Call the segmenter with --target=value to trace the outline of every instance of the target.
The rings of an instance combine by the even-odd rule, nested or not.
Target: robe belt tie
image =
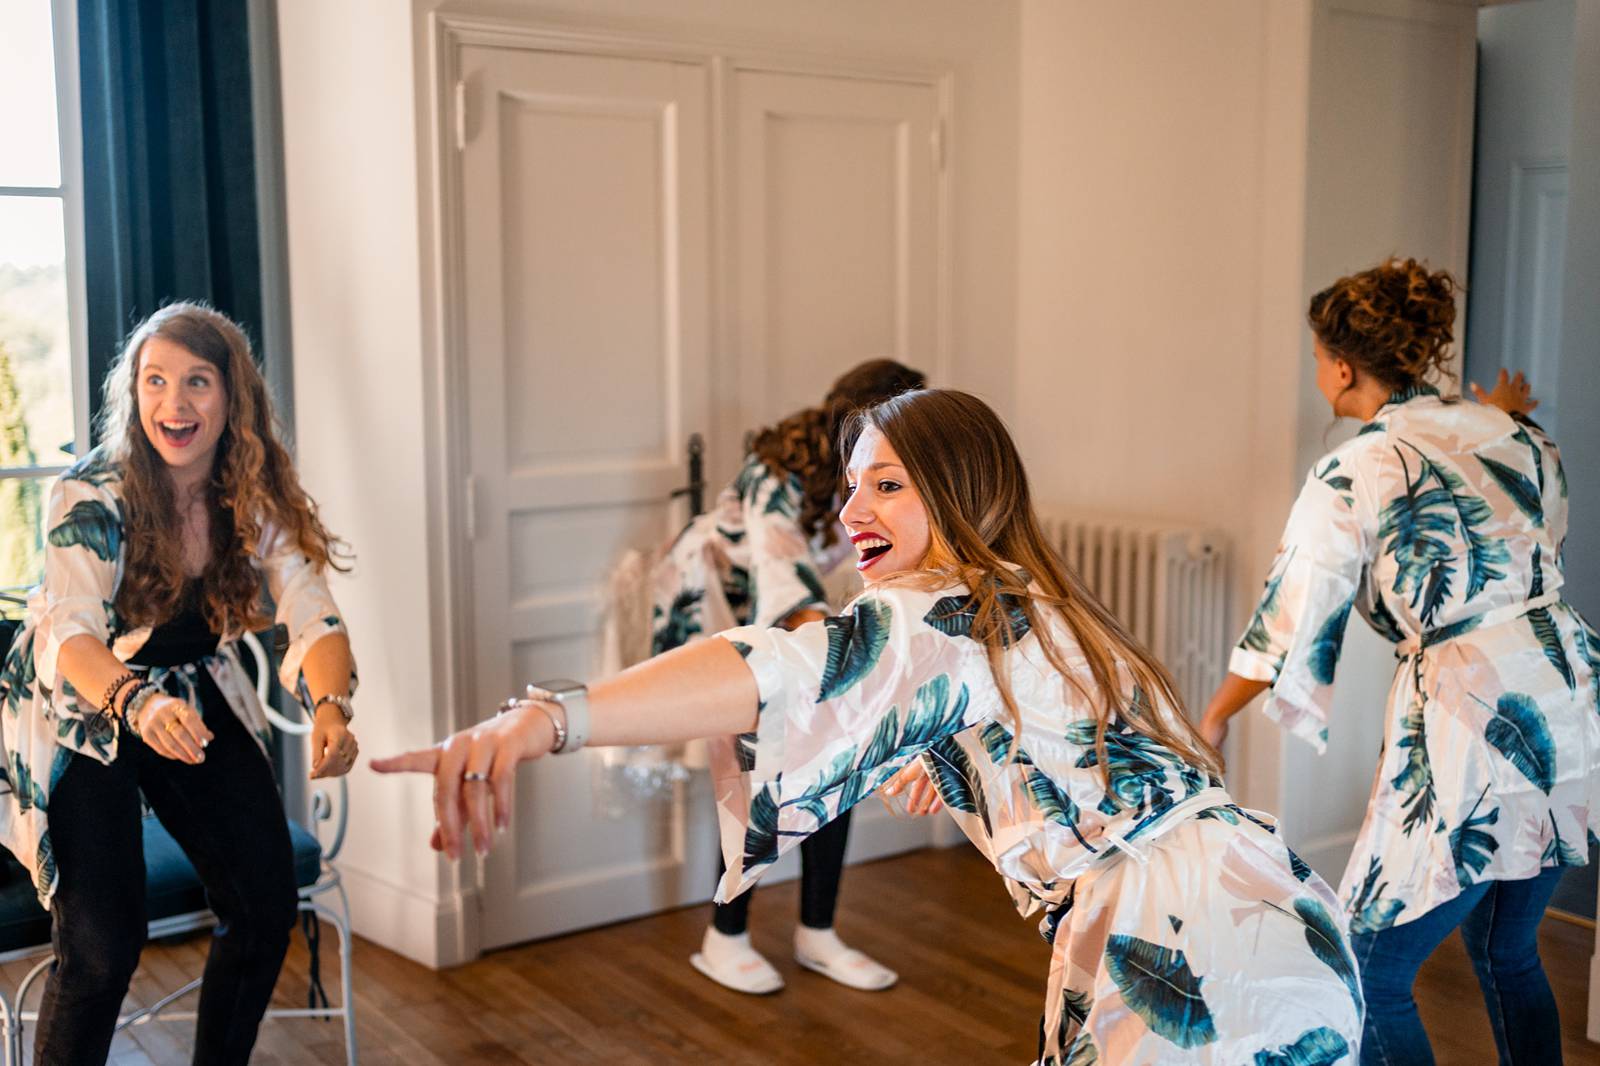
[[[204,668],[211,656],[207,656],[199,661],[171,667],[143,667],[135,665],[130,668],[142,672],[144,677],[165,695],[181,699],[192,708],[203,715],[198,696],[198,670]]]
[[[1502,606],[1453,624],[1426,631],[1418,636],[1410,636],[1396,645],[1396,657],[1403,659],[1411,657],[1427,649],[1448,643],[1466,634],[1479,632],[1515,621],[1534,611],[1560,602],[1561,595],[1558,589],[1524,602]]]
[[[1225,789],[1212,786],[1204,789],[1170,808],[1156,821],[1137,836],[1137,845],[1121,834],[1108,830],[1103,832],[1103,838],[1113,843],[1120,853],[1125,853],[1141,864],[1147,863],[1149,858],[1148,849],[1155,839],[1206,809],[1233,804],[1234,800]],[[1099,862],[1114,856],[1117,852],[1101,851],[1096,857]]]

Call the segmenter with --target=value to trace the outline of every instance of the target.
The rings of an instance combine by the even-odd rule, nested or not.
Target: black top
[[[176,615],[154,627],[144,646],[128,661],[130,665],[146,667],[173,667],[193,662],[215,653],[220,641],[219,635],[212,631],[205,620],[202,607],[204,582],[200,577],[186,582]]]

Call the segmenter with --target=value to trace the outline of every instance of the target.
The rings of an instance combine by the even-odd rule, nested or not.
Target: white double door
[[[736,70],[714,97],[711,63],[471,45],[462,50],[460,179],[467,404],[461,405],[469,447],[475,706],[485,711],[529,679],[594,676],[602,583],[611,564],[628,547],[649,548],[677,531],[688,517],[685,501],[670,494],[685,482],[685,439],[698,432],[710,442],[708,503],[737,462],[744,431],[819,399],[833,376],[862,359],[886,355],[926,366],[932,359],[937,317],[937,94],[931,85]],[[484,870],[481,936],[484,949],[625,918],[708,898],[716,862],[713,808],[703,776],[674,795],[610,818],[594,802],[594,752],[535,763],[520,775],[516,829]],[[872,803],[857,818],[853,856],[882,854],[926,843],[928,825],[890,820]],[[724,180],[713,180],[717,139],[726,146]]]

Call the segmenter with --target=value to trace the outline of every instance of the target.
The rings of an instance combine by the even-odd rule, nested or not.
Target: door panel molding
[[[942,62],[901,56],[838,58],[763,38],[719,39],[686,36],[680,26],[607,30],[561,25],[552,17],[537,24],[434,11],[419,20],[419,104],[427,123],[419,132],[426,414],[422,432],[428,455],[429,591],[437,610],[427,625],[438,665],[433,692],[434,730],[439,736],[480,719],[486,705],[479,689],[481,636],[505,647],[500,659],[538,654],[537,645],[584,639],[550,623],[582,614],[595,598],[580,582],[533,582],[513,592],[507,581],[494,591],[512,632],[486,632],[474,558],[497,553],[512,568],[507,523],[540,521],[541,502],[558,495],[575,510],[634,509],[641,520],[682,481],[679,446],[696,421],[710,442],[708,479],[715,484],[730,477],[739,457],[722,452],[729,441],[736,449],[749,420],[735,391],[716,391],[737,363],[737,315],[729,273],[734,242],[728,144],[733,79],[743,73],[785,74],[933,89],[936,102],[935,149],[948,159],[954,95],[951,72]],[[559,93],[502,93],[468,71],[466,59],[475,47],[574,59],[605,58],[663,62],[704,80],[703,142],[692,149],[705,187],[701,238],[707,259],[700,289],[675,274],[665,280],[658,332],[670,348],[680,333],[679,308],[704,316],[708,413],[693,420],[681,409],[661,410],[660,453],[539,455],[535,464],[516,463],[498,488],[474,476],[468,343],[506,349],[500,323],[469,319],[468,309],[468,216],[464,186],[464,146],[497,134],[507,102],[597,116],[609,108]],[[515,888],[514,898],[554,917],[538,927],[498,928],[485,896],[501,897],[509,884],[489,866],[487,884],[471,864],[440,863],[441,887],[460,930],[443,965],[473,957],[489,944],[545,935],[669,907],[710,894],[713,870],[695,844],[695,820],[711,807],[708,791],[697,777],[670,804],[642,810],[622,831],[657,835],[632,855],[596,860]],[[947,375],[951,331],[949,169],[941,167],[933,177],[934,221],[930,241],[937,279],[930,311],[933,352],[921,357],[936,378]],[[687,117],[672,107],[620,109],[619,116],[657,121],[663,209],[681,192],[670,179],[684,163],[677,125]],[[863,809],[851,850],[853,860],[904,849],[909,827],[920,831],[918,842],[940,835]],[[522,775],[522,798],[587,795],[587,753]],[[687,233],[677,232],[677,211],[661,210],[660,259],[675,271]],[[683,368],[681,350],[663,352],[667,381]],[[792,858],[765,880],[786,880]]]

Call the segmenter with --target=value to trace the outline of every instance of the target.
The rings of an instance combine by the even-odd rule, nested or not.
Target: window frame
[[[50,0],[60,162],[60,183],[56,186],[0,186],[0,196],[35,197],[62,201],[70,349],[70,365],[74,431],[74,455],[79,458],[89,450],[90,436],[84,234],[82,137],[76,0]],[[0,480],[49,478],[61,474],[68,466],[47,464],[23,467],[0,467]]]

